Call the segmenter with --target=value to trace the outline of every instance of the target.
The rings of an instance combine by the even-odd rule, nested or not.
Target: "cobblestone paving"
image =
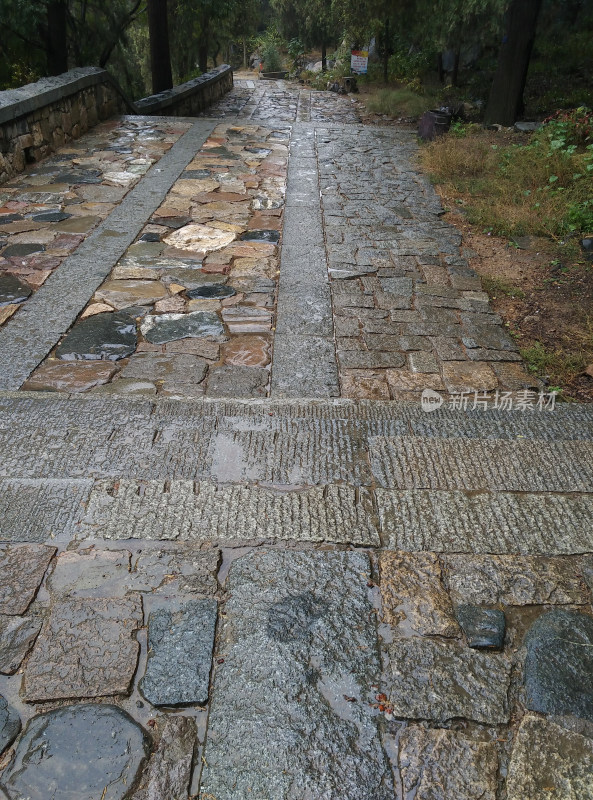
[[[26,300],[101,221],[106,218],[134,185],[192,124],[181,121],[126,117],[98,125],[88,134],[59,151],[41,164],[28,167],[26,172],[0,186],[0,325],[10,318]],[[14,286],[14,295],[10,297],[8,277],[16,278],[21,286]]]
[[[91,391],[177,396],[265,396],[269,380],[278,270],[278,253],[281,231],[290,129],[277,127],[273,130],[256,125],[225,124],[218,126],[173,186],[164,201],[97,291],[80,317],[79,322],[22,387],[31,390]]]
[[[361,127],[349,98],[246,78],[205,118],[181,137],[185,120],[149,145],[153,158],[177,136],[198,144],[174,158],[168,185],[87,294],[81,315],[22,388],[0,397],[0,797],[19,800],[404,800],[593,800],[593,410],[586,406],[454,409],[448,404],[427,414],[413,399],[420,388],[518,391],[532,384],[467,265],[458,233],[442,220],[438,199],[415,167],[413,134]],[[45,284],[2,328],[0,360],[19,351],[10,331],[49,287]],[[90,134],[109,138],[131,133],[126,120]],[[101,183],[75,185],[110,192],[103,171]],[[49,206],[61,214],[73,197]],[[137,119],[136,145],[148,129]]]

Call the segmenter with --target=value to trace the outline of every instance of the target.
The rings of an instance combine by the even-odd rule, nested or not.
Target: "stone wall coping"
[[[223,64],[204,74],[187,82],[174,87],[172,89],[137,100],[134,104],[138,112],[143,115],[149,114],[174,104],[184,97],[192,95],[198,87],[211,83],[216,83],[230,72],[232,75],[232,67],[226,64]]]
[[[18,88],[0,92],[0,124],[8,122],[24,116],[79,92],[84,89],[102,83],[114,84],[113,80],[107,71],[98,67],[82,67],[73,69],[61,75],[43,78],[36,82]]]

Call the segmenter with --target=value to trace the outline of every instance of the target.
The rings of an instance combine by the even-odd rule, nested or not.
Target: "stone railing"
[[[58,76],[44,79],[17,89],[0,92],[0,184],[22,171],[26,164],[38,161],[84,133],[99,122],[121,113],[148,115],[192,116],[204,110],[233,87],[233,74],[231,66],[223,65],[208,73],[165,92],[147,97],[134,103],[129,101],[107,71],[96,67],[78,68]]]
[[[27,163],[38,161],[84,133],[99,122],[118,113],[136,112],[107,71],[94,67],[74,69],[61,75],[43,79],[17,89],[0,92],[0,183],[19,173]]]
[[[221,65],[213,70],[183,84],[178,85],[172,89],[142,99],[135,102],[135,106],[139,114],[150,115],[192,116],[204,110],[233,88],[233,71],[229,65]]]

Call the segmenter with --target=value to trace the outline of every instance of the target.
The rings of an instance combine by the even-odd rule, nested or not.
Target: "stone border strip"
[[[162,202],[171,186],[195,155],[218,123],[214,120],[201,119],[196,122],[150,170],[128,194],[112,213],[48,279],[40,289],[0,332],[0,389],[17,390],[71,325],[95,291],[137,236],[146,222]]]
[[[327,397],[340,396],[334,342],[331,300],[322,225],[318,176],[313,125],[295,123],[292,128],[278,296],[277,320],[272,367],[271,396],[277,398],[288,397]]]
[[[258,486],[234,486],[180,480],[142,482],[131,480],[119,480],[115,489],[112,481],[98,481],[91,493],[87,512],[76,538],[132,539],[211,541],[280,540],[342,543],[363,546],[380,546],[379,537],[368,508],[372,508],[372,501],[366,494],[345,486],[314,487],[296,491],[284,491]]]
[[[69,541],[75,536],[94,482],[84,479],[52,480],[10,480],[0,480],[0,541],[25,542],[41,543],[56,539]]]
[[[551,555],[593,552],[593,496],[574,494],[527,493],[442,491],[421,490],[399,491],[379,489],[375,491],[384,546],[394,550],[476,553]]]

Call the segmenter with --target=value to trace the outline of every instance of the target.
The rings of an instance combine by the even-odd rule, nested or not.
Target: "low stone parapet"
[[[192,116],[203,111],[233,88],[233,71],[229,65],[224,64],[206,73],[189,81],[157,94],[136,101],[135,106],[138,114],[153,115]]]
[[[0,184],[22,171],[26,164],[38,161],[69,142],[79,137],[99,122],[118,113],[134,112],[132,104],[126,100],[118,86],[106,70],[95,67],[76,68],[59,76],[45,78],[17,89],[0,92]]]

